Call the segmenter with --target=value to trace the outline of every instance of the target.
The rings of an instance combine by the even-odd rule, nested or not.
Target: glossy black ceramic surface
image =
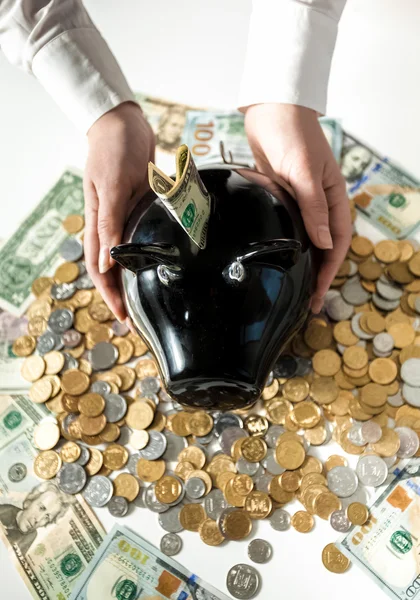
[[[252,405],[259,397],[276,358],[306,317],[313,283],[313,263],[312,252],[297,205],[288,193],[260,174],[248,169],[234,169],[224,165],[200,167],[199,173],[212,198],[212,208],[205,250],[198,248],[152,192],[142,199],[127,223],[124,244],[112,249],[111,255],[125,268],[122,272],[123,294],[128,313],[135,327],[156,357],[164,383],[169,394],[183,405],[223,410]]]

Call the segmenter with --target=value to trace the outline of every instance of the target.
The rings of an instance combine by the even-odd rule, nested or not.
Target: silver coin
[[[371,420],[362,423],[360,430],[361,436],[365,443],[374,443],[378,442],[381,438],[383,433],[381,426],[377,423]]]
[[[77,260],[77,265],[79,269],[79,277],[85,274],[86,274],[87,271],[86,266],[84,261],[79,260],[78,262]]]
[[[153,430],[149,430],[149,440],[147,445],[139,453],[141,458],[149,460],[154,460],[158,459],[164,455],[167,448],[167,438],[163,433]]]
[[[52,332],[47,330],[38,338],[37,343],[37,350],[40,355],[43,355],[53,350],[54,350],[56,342],[56,335]]]
[[[125,399],[122,395],[116,393],[112,393],[105,396],[105,406],[104,413],[106,417],[108,422],[115,423],[121,420],[125,415],[127,411],[127,403]]]
[[[129,444],[130,438],[133,432],[133,430],[127,426],[122,426],[120,429],[120,434],[117,440],[118,444],[123,445],[121,446],[126,446]]]
[[[62,337],[63,337],[64,346],[68,348],[74,348],[78,346],[82,341],[82,334],[78,331],[74,329],[68,329],[68,330],[64,332]]]
[[[83,467],[87,464],[90,458],[90,452],[89,448],[85,446],[79,445],[80,449],[81,449],[81,453],[79,457],[75,463]]]
[[[113,331],[116,336],[122,337],[129,333],[129,328],[125,323],[121,323],[117,320],[113,321],[112,326]]]
[[[338,466],[331,469],[327,474],[327,480],[329,489],[339,497],[341,498],[350,496],[356,491],[358,484],[358,479],[356,473],[350,467]]]
[[[50,294],[53,299],[58,300],[65,300],[71,298],[75,294],[76,290],[76,284],[72,283],[56,283],[52,285]]]
[[[250,475],[251,477],[257,474],[259,470],[263,467],[258,463],[252,463],[248,461],[242,457],[240,457],[237,462],[236,465],[238,471],[239,472],[237,473]]]
[[[14,463],[8,470],[8,476],[9,480],[15,483],[22,481],[26,477],[27,473],[27,468],[24,463]]]
[[[389,470],[397,461],[398,459],[399,458],[395,455],[394,455],[390,457],[384,457],[383,459],[385,463]]]
[[[393,351],[394,345],[394,339],[389,333],[383,332],[374,336],[373,341],[373,346],[375,350],[381,353],[389,353]]]
[[[348,497],[340,499],[343,510],[347,509],[350,504],[354,502],[359,502],[368,506],[369,502],[369,494],[367,488],[363,485],[359,485],[355,493]]]
[[[215,438],[215,436],[213,430],[210,433],[205,436],[195,436],[195,438],[198,444],[206,446],[212,442]]]
[[[178,456],[181,451],[189,445],[186,438],[176,435],[171,432],[167,431],[165,434],[167,445],[166,449],[162,457],[165,461],[174,462],[178,462]]]
[[[374,292],[372,295],[372,300],[374,305],[382,310],[389,311],[394,310],[399,307],[400,303],[400,300],[390,301],[391,300],[386,300]]]
[[[348,532],[352,525],[348,518],[345,510],[341,509],[342,510],[337,510],[330,514],[330,524],[332,528],[336,531],[341,532]]]
[[[151,393],[144,394],[140,392],[139,397],[146,398],[152,400],[157,407],[159,404],[159,397],[157,394]]]
[[[168,556],[173,556],[179,553],[182,547],[182,539],[175,533],[166,533],[162,538],[160,544],[160,548],[163,553]]]
[[[270,386],[273,383],[274,379],[274,373],[272,372],[270,372],[265,383],[265,387],[266,387]]]
[[[171,396],[163,389],[162,388],[159,392],[159,400],[163,402],[172,402],[173,400]]]
[[[73,324],[74,313],[68,309],[56,309],[50,314],[48,321],[48,326],[54,333],[61,334],[71,328]]]
[[[151,484],[146,490],[145,497],[145,503],[147,508],[153,512],[157,513],[161,513],[166,511],[170,508],[169,505],[161,503],[156,497],[155,492],[155,484]]]
[[[109,478],[101,475],[95,475],[90,478],[82,494],[83,496],[90,506],[98,508],[103,507],[109,502],[113,494],[113,484]]]
[[[362,313],[357,313],[352,317],[351,322],[351,328],[354,334],[363,340],[369,340],[375,338],[374,334],[370,334],[361,329],[360,324],[360,319],[362,315]]]
[[[269,521],[272,528],[278,531],[285,531],[290,528],[291,516],[285,509],[279,508],[273,512],[269,518]]]
[[[65,435],[66,434],[70,439],[73,436],[70,436],[69,427],[74,421],[78,420],[79,416],[78,414],[73,413],[69,413],[63,420],[61,423],[61,427]]]
[[[415,303],[415,311],[418,313],[420,313],[420,297],[417,297],[415,300],[414,305]]]
[[[399,287],[397,285],[393,284],[388,280],[383,282],[382,277],[376,282],[376,290],[379,296],[386,300],[391,301],[399,301],[403,294],[403,290]]]
[[[65,239],[59,248],[59,253],[62,258],[66,261],[71,262],[75,262],[79,260],[83,255],[83,247],[79,240],[74,237],[70,237]]]
[[[116,362],[118,358],[118,351],[116,347],[112,344],[108,342],[98,342],[90,351],[90,361],[94,370],[103,370],[111,368]]]
[[[265,440],[267,444],[270,448],[276,448],[277,442],[278,439],[281,434],[285,432],[285,428],[283,426],[279,425],[271,425],[268,429],[264,437]]]
[[[197,477],[192,477],[185,482],[185,489],[186,493],[189,498],[198,499],[202,498],[206,491],[206,485],[203,480]]]
[[[262,491],[268,493],[269,493],[269,487],[273,477],[274,476],[269,473],[262,473],[262,474],[253,478],[255,483],[255,487],[258,491]]]
[[[143,394],[157,394],[160,388],[160,382],[158,378],[156,377],[146,377],[140,381],[140,390],[141,390]]]
[[[146,508],[145,499],[146,488],[142,487],[141,487],[137,496],[134,500],[133,503],[136,507],[141,508]]]
[[[387,401],[391,406],[395,407],[399,407],[403,405],[404,404],[404,400],[402,396],[402,392],[401,387],[396,394],[391,396],[387,396]]]
[[[359,447],[365,446],[367,443],[364,439],[361,432],[361,425],[360,423],[356,423],[348,430],[347,435],[348,440],[353,444]]]
[[[165,512],[158,515],[158,521],[160,526],[166,531],[170,533],[178,533],[182,531],[183,527],[181,524],[179,516],[182,508],[181,506],[176,506],[169,509]]]
[[[237,440],[244,437],[249,437],[249,433],[242,428],[238,426],[231,426],[233,427],[228,427],[223,430],[219,437],[219,441],[222,451],[229,456],[231,455],[231,451],[233,443]]]
[[[401,369],[400,374],[403,381],[411,386],[416,387],[420,387],[420,358],[409,358],[401,365]]]
[[[410,458],[416,454],[419,448],[420,443],[417,433],[408,427],[396,427],[394,430],[398,435],[400,439],[400,447],[396,455],[400,458]]]
[[[359,458],[356,468],[357,475],[361,483],[368,486],[378,487],[384,483],[388,476],[388,468],[385,462],[381,457],[374,455],[366,455]]]
[[[227,517],[233,513],[237,512],[239,509],[235,507],[228,506],[227,508],[222,511],[217,520],[217,522],[219,529],[223,536],[227,539],[231,539],[229,532],[226,527],[226,521]]]
[[[117,518],[123,517],[127,514],[129,506],[126,498],[119,496],[113,496],[108,503],[107,507],[111,515]]]
[[[296,375],[298,364],[296,359],[294,356],[286,355],[281,355],[277,360],[273,370],[275,377],[288,379],[293,377]]]
[[[302,377],[308,374],[312,369],[312,362],[310,358],[297,357],[296,359],[298,367],[297,366],[296,376],[298,377]]]
[[[243,428],[243,422],[240,416],[229,412],[221,414],[217,420],[214,427],[216,435],[219,436],[223,433],[224,430],[230,427],[238,427]]]
[[[109,383],[105,381],[101,381],[99,380],[94,382],[93,382],[90,387],[90,391],[94,393],[97,393],[103,396],[105,396],[111,393],[111,387]]]
[[[137,464],[139,459],[141,458],[140,453],[136,453],[131,455],[129,458],[126,466],[128,470],[132,475],[137,476]]]
[[[77,289],[93,289],[94,285],[88,273],[86,272],[78,277],[75,283]]]
[[[358,277],[353,279],[349,279],[341,288],[341,293],[344,300],[349,304],[358,306],[359,305],[367,303],[370,300],[371,294],[365,290],[362,286]]]
[[[230,569],[227,575],[226,585],[229,592],[235,599],[249,600],[255,597],[258,593],[260,588],[261,582],[260,576],[257,570],[252,566],[244,564],[237,564]]]
[[[65,359],[64,364],[60,372],[60,373],[64,373],[66,371],[70,369],[77,369],[79,365],[79,364],[78,360],[71,355],[66,352],[62,352]]]
[[[404,383],[402,387],[402,393],[403,397],[409,405],[414,406],[412,407],[420,408],[420,388],[412,386],[406,383]]]
[[[272,553],[272,546],[265,540],[257,538],[251,541],[248,546],[247,553],[248,551],[248,556],[253,562],[261,564],[267,563],[271,559]]]
[[[209,493],[204,499],[204,506],[207,516],[217,521],[222,513],[228,506],[228,504],[221,490],[217,489],[212,489]]]
[[[349,319],[353,315],[354,311],[354,306],[347,303],[338,292],[338,295],[332,298],[327,302],[325,304],[326,311],[329,317],[335,321],[340,321]]]
[[[70,494],[77,494],[83,489],[86,483],[87,477],[86,473],[82,466],[75,463],[65,463],[61,468],[57,476],[59,488],[64,492]]]
[[[351,277],[357,274],[358,272],[358,266],[354,261],[350,260],[348,260],[349,266],[350,267],[349,276]]]
[[[286,469],[280,466],[276,459],[276,451],[272,448],[268,448],[266,456],[262,459],[261,464],[270,474],[275,475],[279,475],[283,473]]]

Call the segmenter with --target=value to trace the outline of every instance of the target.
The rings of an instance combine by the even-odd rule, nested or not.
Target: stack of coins
[[[419,456],[420,403],[420,253],[415,243],[384,241],[374,246],[368,239],[356,236],[327,296],[323,313],[311,317],[273,368],[259,403],[252,409],[223,413],[185,410],[163,390],[155,361],[140,338],[115,319],[84,270],[82,243],[77,235],[68,238],[60,250],[64,261],[52,277],[42,277],[33,282],[34,301],[27,311],[29,333],[14,341],[15,354],[26,357],[21,375],[32,384],[28,395],[34,403],[44,403],[53,414],[38,425],[33,436],[39,451],[33,470],[41,479],[57,478],[58,487],[69,494],[81,493],[92,507],[107,507],[114,516],[123,517],[133,505],[155,512],[159,523],[166,532],[161,541],[162,552],[175,555],[183,544],[178,534],[184,529],[196,532],[206,545],[217,546],[228,540],[243,540],[252,534],[254,521],[267,518],[275,531],[285,531],[291,526],[303,534],[312,530],[316,517],[329,521],[333,529],[342,533],[369,520],[366,488],[382,485],[398,459]],[[333,572],[344,571],[350,564],[331,543],[324,551],[323,564]],[[327,444],[334,439],[345,453],[330,455],[324,462],[312,454],[312,448]],[[84,224],[79,217],[64,224],[78,235]],[[356,469],[350,468],[346,454],[359,456]],[[302,504],[292,515],[283,507],[296,501]]]

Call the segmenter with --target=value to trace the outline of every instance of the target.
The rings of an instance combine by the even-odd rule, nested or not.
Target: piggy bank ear
[[[275,266],[287,270],[294,266],[300,258],[302,247],[300,241],[289,239],[274,239],[266,241],[251,243],[243,254],[235,259],[239,262],[259,262]]]
[[[110,256],[123,267],[135,273],[140,269],[154,265],[162,265],[174,267],[178,267],[179,250],[174,246],[167,244],[156,244],[146,245],[131,243],[127,244],[121,244],[110,249]]]

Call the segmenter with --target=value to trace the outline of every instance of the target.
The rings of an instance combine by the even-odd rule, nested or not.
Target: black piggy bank
[[[132,323],[156,357],[162,378],[168,393],[181,404],[199,408],[225,410],[251,406],[259,398],[270,371],[283,348],[299,328],[307,316],[314,277],[312,250],[297,205],[288,192],[261,174],[250,169],[225,165],[209,165],[198,168],[201,179],[210,195],[212,206],[205,249],[199,249],[153,192],[149,192],[135,208],[128,221],[124,237],[125,243],[111,249],[111,256],[125,268],[121,274],[124,301]]]

